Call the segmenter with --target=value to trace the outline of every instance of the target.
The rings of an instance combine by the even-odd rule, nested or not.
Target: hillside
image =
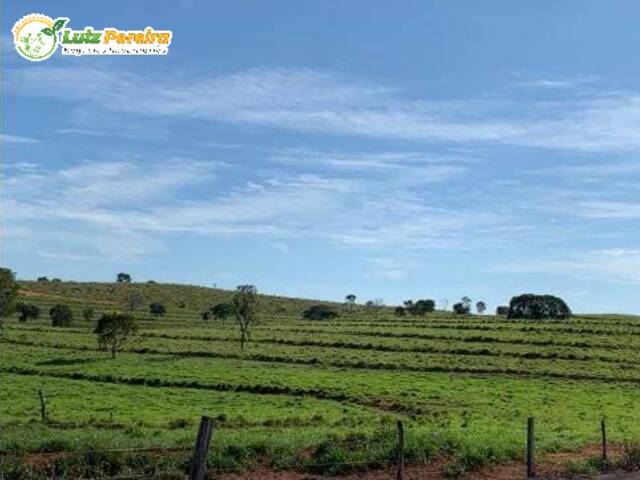
[[[243,351],[233,322],[203,321],[198,314],[203,307],[228,299],[232,292],[199,287],[154,284],[54,283],[22,282],[22,298],[43,308],[39,319],[20,323],[16,316],[5,321],[1,343],[3,388],[0,400],[0,473],[21,472],[16,478],[48,478],[50,471],[62,472],[72,478],[159,473],[178,479],[188,459],[201,415],[215,417],[216,428],[209,458],[210,470],[215,473],[261,469],[323,475],[389,468],[396,460],[396,420],[404,421],[406,437],[405,459],[417,470],[429,468],[435,479],[473,471],[485,465],[522,459],[526,418],[533,414],[537,423],[536,443],[539,454],[570,451],[591,452],[599,439],[600,420],[606,417],[611,450],[622,463],[640,442],[640,390],[640,318],[632,316],[578,315],[566,321],[514,321],[499,317],[435,313],[422,317],[396,317],[388,311],[342,310],[339,318],[325,322],[300,319],[299,311],[316,301],[262,296],[263,313]],[[139,330],[125,341],[115,359],[97,347],[94,321],[84,321],[79,311],[90,304],[103,312],[121,304],[121,296],[132,289],[143,293],[145,302],[162,301],[168,305],[168,315],[153,320],[143,305],[136,313]],[[52,327],[45,308],[55,303],[73,304],[76,315],[70,327]],[[588,456],[572,456],[585,469],[596,468]],[[46,397],[46,422],[42,419],[38,390]]]
[[[113,308],[124,308],[127,295],[134,291],[142,296],[141,309],[145,312],[149,303],[158,302],[166,304],[169,315],[175,315],[182,318],[199,318],[201,312],[220,302],[230,302],[234,292],[229,290],[190,285],[153,283],[138,283],[58,282],[19,281],[21,296],[30,301],[44,305],[50,305],[60,302],[67,303],[77,308],[88,306],[92,306],[99,310],[105,310]],[[260,311],[268,316],[273,315],[299,316],[303,310],[314,304],[331,302],[275,296],[259,294]],[[340,308],[340,304],[333,304],[336,308]]]

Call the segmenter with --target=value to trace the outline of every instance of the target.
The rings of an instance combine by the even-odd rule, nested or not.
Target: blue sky
[[[7,2],[3,5],[3,262],[25,279],[42,275],[81,280],[112,280],[118,271],[129,271],[135,279],[227,286],[253,282],[263,292],[336,300],[354,292],[361,301],[380,297],[390,305],[408,298],[448,299],[450,304],[465,295],[494,307],[523,292],[560,294],[578,312],[640,312],[640,168],[639,3],[632,1],[325,1]],[[68,27],[172,29],[174,37],[168,57],[54,57],[38,64],[21,59],[14,50],[9,30],[18,18],[32,12],[71,19]]]

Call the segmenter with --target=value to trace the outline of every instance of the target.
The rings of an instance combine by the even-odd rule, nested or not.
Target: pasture
[[[179,478],[192,448],[200,415],[212,416],[216,424],[209,461],[212,472],[241,471],[257,467],[329,474],[364,471],[393,463],[395,456],[395,422],[402,418],[406,431],[406,462],[423,463],[446,458],[446,472],[453,476],[485,464],[523,458],[526,418],[532,414],[537,421],[536,439],[538,452],[564,451],[599,442],[599,420],[606,418],[612,443],[633,443],[640,437],[640,317],[607,315],[577,315],[567,321],[514,321],[492,316],[456,316],[441,311],[421,317],[395,317],[390,309],[342,308],[338,319],[319,321],[302,320],[300,311],[315,302],[262,296],[259,323],[252,328],[250,340],[241,351],[233,321],[202,320],[199,312],[218,301],[228,299],[232,293],[212,289],[158,284],[133,285],[22,282],[22,299],[40,306],[44,314],[35,321],[19,322],[16,316],[4,322],[1,344],[2,396],[0,400],[0,467],[7,477],[92,470],[91,474],[157,472]],[[91,305],[97,314],[118,307],[125,289],[136,289],[144,296],[144,305],[134,312],[140,327],[114,359],[97,347],[94,321],[83,320],[81,310]],[[46,312],[55,303],[68,303],[76,314],[71,327],[52,327]],[[148,315],[148,305],[156,300],[166,303],[168,312],[157,320]],[[74,462],[89,449],[105,461],[89,465]],[[31,464],[23,454],[53,454],[48,464]],[[47,422],[42,420],[38,389],[46,396]]]

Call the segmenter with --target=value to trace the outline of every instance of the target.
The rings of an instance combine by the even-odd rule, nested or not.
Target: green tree
[[[0,268],[0,318],[10,316],[15,310],[15,304],[19,289],[19,287],[15,281],[15,275],[10,269]]]
[[[561,298],[551,295],[544,295],[524,294],[512,298],[509,307],[508,318],[517,319],[543,319],[550,318],[560,320],[568,319],[573,314],[568,306]]]
[[[49,314],[52,320],[52,326],[57,327],[66,327],[71,325],[73,320],[73,313],[71,309],[68,305],[61,304],[57,304],[50,309]]]
[[[17,309],[20,314],[18,321],[25,322],[31,319],[35,320],[39,317],[40,313],[40,309],[36,305],[24,303],[17,304]]]
[[[98,322],[94,332],[98,338],[98,342],[100,349],[110,350],[112,358],[116,359],[116,353],[126,341],[128,336],[137,330],[137,326],[133,317],[129,315],[118,312],[110,312],[102,315]]]
[[[165,305],[157,302],[156,302],[149,305],[149,310],[150,312],[156,319],[166,314],[166,309]]]
[[[487,308],[485,302],[483,301],[480,301],[476,302],[476,311],[481,315],[485,312]]]
[[[251,285],[242,285],[237,287],[232,303],[237,324],[240,331],[240,342],[241,350],[243,350],[245,342],[249,339],[251,326],[257,319],[258,302],[257,297],[257,290],[255,286]]]
[[[131,283],[132,279],[130,274],[122,272],[120,272],[119,274],[118,272],[116,279],[117,283]]]

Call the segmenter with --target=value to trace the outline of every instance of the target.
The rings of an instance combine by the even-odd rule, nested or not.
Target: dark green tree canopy
[[[337,318],[338,314],[331,306],[319,304],[320,305],[314,305],[303,311],[302,316],[307,319],[312,320],[325,320]]]
[[[24,303],[19,303],[17,306],[17,310],[20,314],[19,321],[24,322],[31,319],[35,320],[39,317],[40,313],[40,309],[36,305]]]
[[[15,305],[19,287],[15,281],[15,275],[10,269],[0,268],[0,317],[6,317],[11,315],[15,310]]]
[[[551,319],[562,320],[570,318],[572,313],[569,307],[561,298],[551,295],[524,294],[512,298],[509,307],[508,318],[513,319]]]
[[[98,338],[98,343],[100,348],[110,350],[113,358],[116,358],[116,352],[122,347],[128,336],[137,330],[137,326],[133,317],[129,315],[118,312],[110,312],[105,314],[99,319],[94,332]]]
[[[501,316],[507,316],[509,313],[509,306],[498,306],[496,309],[496,315]]]
[[[52,320],[52,326],[57,327],[66,327],[71,325],[73,320],[73,313],[71,309],[68,305],[62,304],[57,304],[50,309],[49,314]]]
[[[130,274],[122,272],[121,272],[117,274],[116,281],[119,283],[131,283],[132,279]]]
[[[401,306],[397,306],[394,311],[395,315],[398,316],[405,316],[406,314],[406,310],[405,308]]]

